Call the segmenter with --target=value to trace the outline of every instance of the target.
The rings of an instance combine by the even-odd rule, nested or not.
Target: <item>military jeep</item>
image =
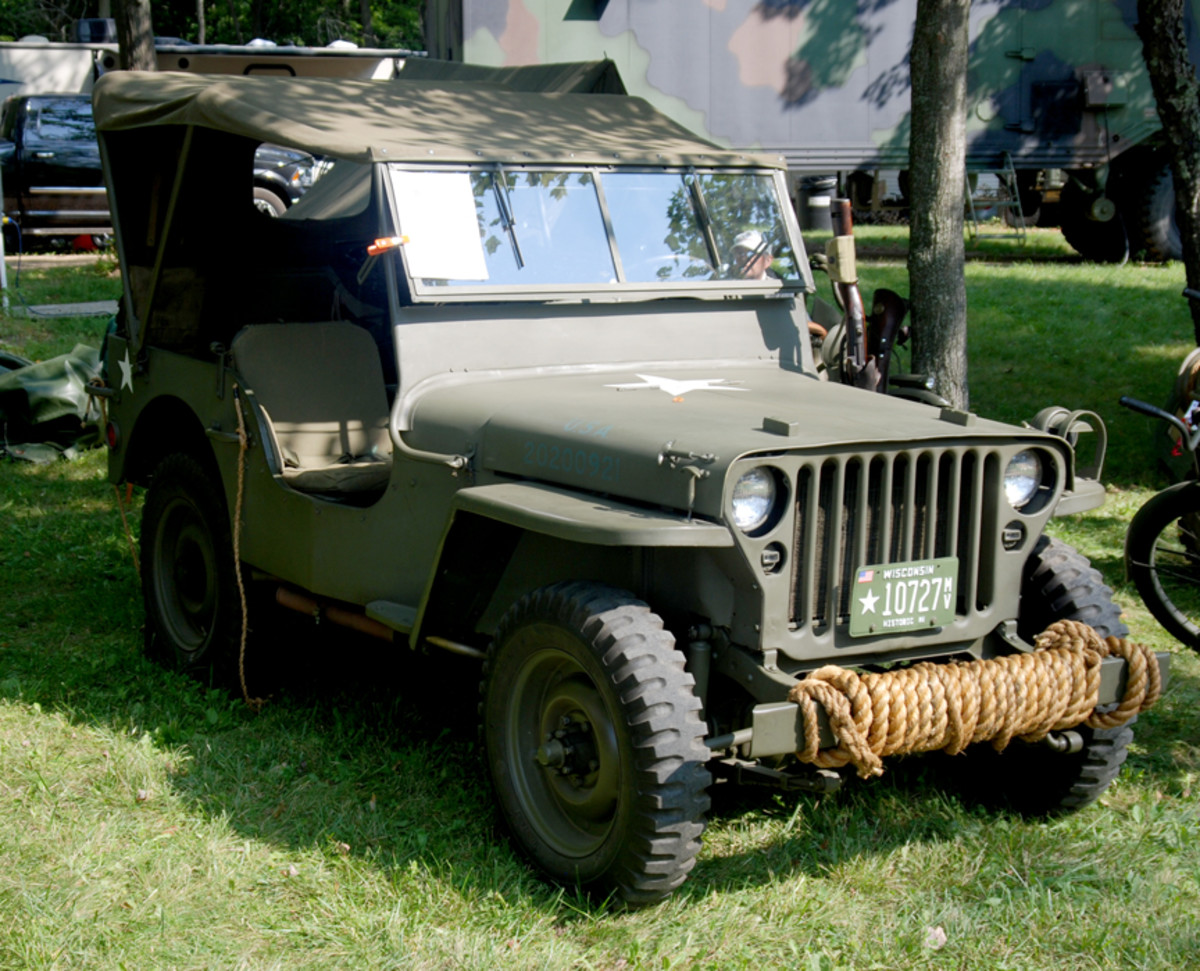
[[[105,347],[110,479],[147,488],[140,538],[148,649],[183,670],[232,670],[271,628],[246,617],[254,593],[418,652],[449,652],[474,660],[486,770],[515,845],[551,877],[640,904],[670,893],[694,866],[713,782],[833,789],[843,774],[794,753],[839,745],[822,704],[816,718],[792,690],[822,665],[882,673],[924,663],[971,665],[1033,652],[1033,638],[1054,620],[1082,618],[1103,634],[1125,634],[1109,591],[1081,555],[1042,534],[1051,516],[1100,504],[1103,488],[1077,471],[1070,435],[1012,426],[839,383],[812,355],[808,301],[815,288],[779,161],[726,151],[696,138],[637,98],[507,83],[222,78],[115,72],[98,80],[94,102],[125,288],[121,312]],[[959,763],[997,790],[1048,810],[1087,804],[1106,788],[1126,756],[1130,729],[1078,727],[996,753],[977,743]],[[264,219],[249,206],[255,147],[266,141],[334,159],[332,170],[279,219]],[[1116,702],[1125,661],[1107,659],[1098,702]],[[464,684],[431,684],[426,691],[461,693]]]

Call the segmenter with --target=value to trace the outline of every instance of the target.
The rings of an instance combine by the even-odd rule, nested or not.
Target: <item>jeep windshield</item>
[[[519,295],[531,290],[578,293],[601,298],[648,290],[679,296],[679,291],[726,293],[732,288],[756,292],[804,286],[785,220],[782,178],[772,171],[660,170],[591,167],[584,169],[501,167],[416,169],[392,164],[388,167],[395,218],[414,298],[443,300],[452,294],[460,297]]]

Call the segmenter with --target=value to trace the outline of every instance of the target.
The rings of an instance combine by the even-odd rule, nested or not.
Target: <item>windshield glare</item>
[[[774,179],[770,173],[724,172],[497,170],[451,171],[411,171],[392,165],[391,172],[400,235],[405,236],[404,257],[419,286],[480,288],[557,286],[610,287],[741,281],[802,282],[786,230]]]

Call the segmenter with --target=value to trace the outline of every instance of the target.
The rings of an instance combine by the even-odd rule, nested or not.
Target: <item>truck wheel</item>
[[[255,209],[270,217],[277,217],[283,214],[288,208],[286,202],[276,193],[266,188],[256,185],[253,189],[253,202]]]
[[[692,679],[658,616],[629,593],[594,583],[564,582],[537,590],[518,601],[502,620],[484,666],[481,731],[487,764],[500,810],[520,849],[553,879],[637,906],[659,900],[683,882],[700,849],[710,776],[704,766],[709,756]]]
[[[1111,200],[1102,201],[1100,192],[1086,190],[1073,178],[1068,180],[1061,192],[1059,206],[1060,227],[1065,239],[1084,259],[1095,262],[1125,263],[1129,254],[1129,243],[1120,213],[1116,210],[1106,222],[1094,218],[1096,203],[1101,202],[1100,211],[1106,206],[1116,206]]]
[[[969,750],[970,771],[967,775],[973,792],[986,802],[1002,802],[1028,815],[1047,815],[1080,809],[1097,800],[1114,780],[1126,758],[1133,733],[1128,724],[1114,729],[1075,728],[1084,741],[1080,752],[1061,754],[1040,743],[1013,742],[1000,754],[982,743]],[[1043,535],[1030,555],[1023,574],[1018,632],[1029,641],[1053,623],[1065,619],[1079,620],[1093,626],[1101,636],[1126,636],[1128,631],[1112,598],[1112,592],[1086,558],[1067,544]]]
[[[1175,192],[1172,173],[1169,164],[1150,164],[1142,175],[1139,187],[1140,195],[1137,213],[1139,227],[1140,245],[1149,260],[1162,262],[1182,259],[1182,246],[1179,227],[1176,218]]]
[[[143,511],[141,534],[141,573],[146,616],[146,647],[150,655],[176,669],[194,674],[214,670],[222,676],[232,645],[239,639],[242,618],[234,568],[231,538],[225,500],[211,474],[191,455],[179,452],[165,457],[154,472]]]

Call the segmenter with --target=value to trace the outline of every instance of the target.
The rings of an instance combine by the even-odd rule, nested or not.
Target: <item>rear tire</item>
[[[1123,263],[1128,259],[1130,247],[1119,209],[1107,222],[1093,219],[1091,215],[1093,205],[1103,193],[1084,189],[1073,177],[1061,190],[1059,207],[1060,227],[1065,239],[1084,259],[1095,262]]]
[[[539,589],[521,599],[503,618],[485,662],[481,712],[486,762],[500,810],[520,850],[554,880],[637,906],[655,902],[679,886],[692,868],[701,845],[710,776],[704,766],[709,756],[692,679],[661,620],[631,594],[598,584],[567,582]]]
[[[242,613],[236,579],[228,512],[220,485],[196,458],[184,452],[166,456],[154,471],[143,511],[141,534],[141,572],[146,618],[146,648],[149,655],[171,667],[194,675],[210,674],[223,681],[230,671],[234,645],[240,640]]]
[[[1137,208],[1139,243],[1149,260],[1160,262],[1182,259],[1182,243],[1176,215],[1176,199],[1172,173],[1168,163],[1158,162],[1158,156],[1152,156],[1146,169],[1138,173],[1140,194]]]

